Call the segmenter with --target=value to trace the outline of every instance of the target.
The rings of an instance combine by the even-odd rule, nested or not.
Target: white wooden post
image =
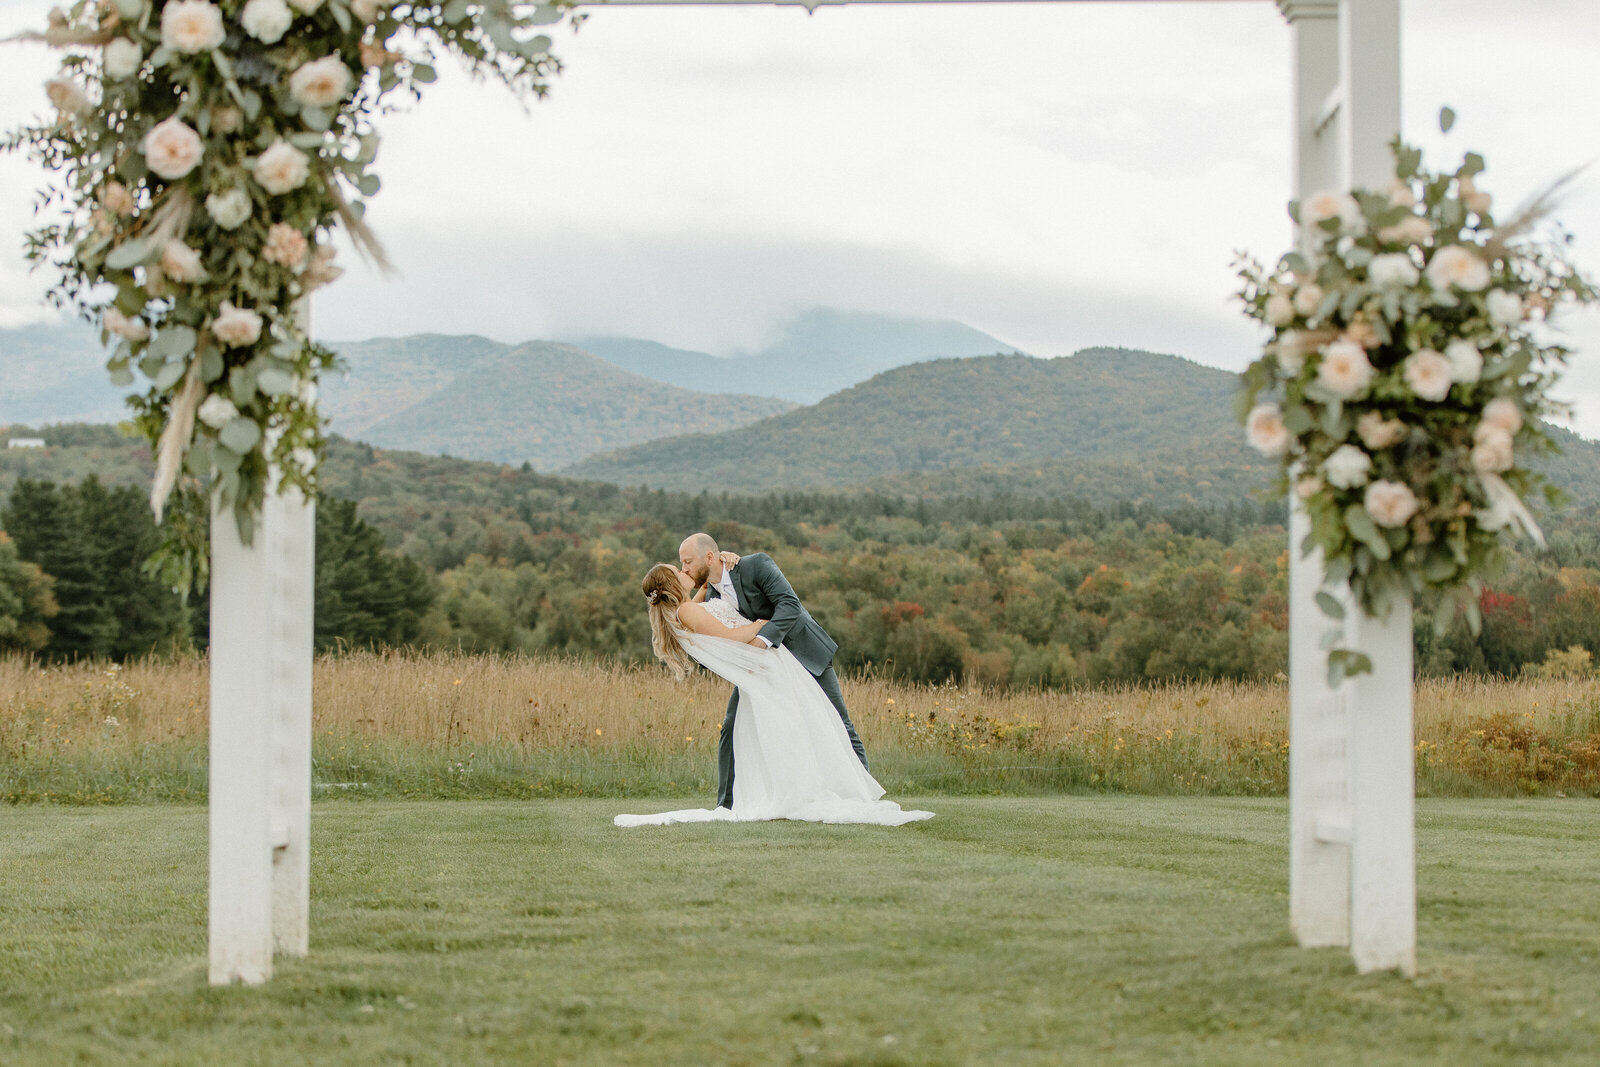
[[[1409,977],[1415,974],[1416,916],[1412,643],[1412,606],[1406,597],[1393,597],[1380,606],[1378,618],[1351,612],[1348,625],[1349,647],[1370,656],[1374,671],[1345,682],[1350,721],[1351,815],[1351,950],[1359,971],[1397,969]],[[1347,119],[1338,125],[1349,185],[1384,189],[1394,172],[1390,143],[1400,129],[1400,13],[1398,0],[1340,0],[1340,76]]]
[[[1290,925],[1299,943],[1305,947],[1343,946],[1349,943],[1349,853],[1347,833],[1341,841],[1339,826],[1348,826],[1347,724],[1343,696],[1328,687],[1323,635],[1338,626],[1319,609],[1314,598],[1323,585],[1324,561],[1319,549],[1306,554],[1301,549],[1311,525],[1299,498],[1291,491],[1289,498],[1290,611],[1289,620],[1290,775]],[[1325,111],[1339,88],[1339,28],[1337,0],[1280,0],[1280,7],[1291,28],[1294,63],[1293,108],[1295,196],[1300,197],[1341,183],[1338,137],[1327,135],[1333,119]]]
[[[294,488],[280,494],[277,471],[272,470],[251,546],[242,545],[231,509],[213,508],[211,525],[210,830],[210,983],[261,983],[271,977],[273,953],[306,956],[309,945],[310,826],[315,505]],[[302,328],[309,330],[309,308],[304,300],[297,308]]]

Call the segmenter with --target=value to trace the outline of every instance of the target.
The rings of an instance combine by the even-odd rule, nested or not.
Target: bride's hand
[[[739,561],[741,557],[737,554],[727,551],[721,551],[719,555],[722,562],[725,567],[730,568],[734,567]]]

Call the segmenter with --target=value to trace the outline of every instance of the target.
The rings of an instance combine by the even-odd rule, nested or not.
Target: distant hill
[[[1183,450],[1194,459],[1214,456],[1248,462],[1231,414],[1237,376],[1176,357],[1122,349],[1093,349],[1053,361],[1024,356],[998,356],[926,362],[896,368],[817,404],[712,437],[679,437],[590,458],[568,468],[576,476],[678,489],[723,488],[738,492],[773,487],[814,488],[863,484],[894,476],[962,468],[1044,463],[1069,459],[1135,458],[1165,449]]]
[[[419,336],[331,345],[350,363],[349,378],[330,380],[323,394],[333,430],[379,446],[508,463],[527,462],[540,471],[563,467],[592,454],[668,435],[721,432],[791,408],[788,402],[766,397],[727,395],[713,397],[660,383],[621,369],[573,346],[544,341],[511,346],[478,337]]]
[[[808,310],[785,324],[777,341],[761,350],[724,358],[634,338],[588,337],[575,340],[574,344],[632,372],[676,385],[708,392],[735,392],[774,396],[809,404],[891,368],[934,359],[1016,352],[1014,346],[958,322],[819,308]]]
[[[122,391],[111,385],[105,367],[107,352],[100,346],[98,331],[80,321],[0,329],[0,424],[60,422],[112,422],[128,417]]]

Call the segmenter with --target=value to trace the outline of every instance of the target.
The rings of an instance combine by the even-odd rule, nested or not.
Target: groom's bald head
[[[718,547],[714,539],[707,533],[697,532],[684,540],[680,546],[680,561],[684,569],[697,586],[705,584],[708,578],[712,580],[721,580],[721,562],[717,559]]]

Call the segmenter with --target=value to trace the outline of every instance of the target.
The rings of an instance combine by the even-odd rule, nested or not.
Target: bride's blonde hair
[[[684,628],[678,618],[678,607],[685,599],[677,569],[670,564],[660,563],[651,568],[643,579],[642,590],[649,604],[648,610],[652,633],[652,647],[655,654],[672,670],[674,677],[680,680],[686,677],[692,662],[677,636]]]

